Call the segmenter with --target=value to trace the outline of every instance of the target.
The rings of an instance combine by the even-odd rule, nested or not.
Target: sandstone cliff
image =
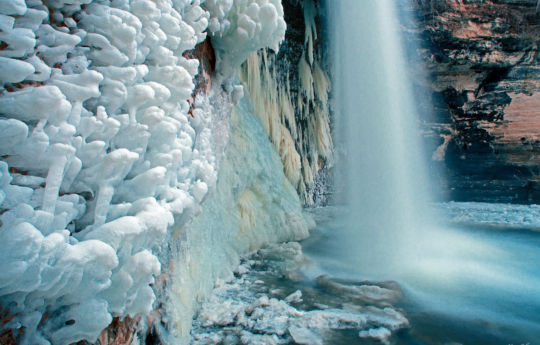
[[[443,179],[451,199],[520,202],[540,202],[540,73],[538,49],[540,41],[539,17],[537,0],[438,0],[416,0],[409,10],[418,21],[403,20],[408,39],[418,47],[410,56],[414,66],[426,66],[412,72],[416,85],[419,106],[424,114],[434,113],[436,118],[424,118],[427,137],[433,139],[436,147],[432,157],[434,166],[441,164]]]

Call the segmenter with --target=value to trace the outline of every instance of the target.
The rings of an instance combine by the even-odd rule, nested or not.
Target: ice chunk
[[[34,31],[24,28],[15,28],[15,29],[7,31],[0,32],[0,40],[7,44],[7,48],[0,50],[0,56],[7,57],[16,57],[21,58],[33,52],[36,43]],[[2,1],[2,3],[6,3],[6,1]]]
[[[302,294],[301,290],[297,290],[285,298],[285,301],[289,303],[296,302],[296,303],[302,301]]]
[[[47,157],[51,164],[47,175],[45,191],[44,190],[43,198],[42,209],[47,212],[54,214],[55,212],[56,203],[64,175],[65,169],[68,162],[72,157],[76,150],[71,146],[59,143],[55,143],[47,149],[48,157]]]
[[[46,62],[51,66],[58,63],[64,63],[67,59],[68,52],[72,51],[77,44],[82,40],[79,36],[66,33],[58,30],[47,24],[45,24],[40,26],[37,32],[39,37],[38,42],[39,45],[37,49],[38,52],[45,62]]]
[[[12,153],[11,148],[18,145],[23,142],[26,138],[28,134],[28,126],[24,123],[18,120],[14,119],[0,119],[0,133],[3,133],[0,137],[0,155],[4,155]]]
[[[2,295],[19,291],[31,291],[36,288],[40,282],[39,271],[32,269],[38,256],[43,240],[43,234],[28,222],[22,222],[10,228],[3,228],[0,232],[0,241],[3,245],[3,249],[0,254],[1,258],[0,263],[1,267],[0,274],[0,292]]]
[[[64,75],[57,73],[52,76],[50,84],[57,86],[69,100],[81,102],[92,97],[98,97],[100,94],[98,87],[99,83],[103,80],[103,76],[99,72],[87,70],[80,74]]]
[[[0,14],[0,31],[6,32],[7,31],[11,31],[13,28],[15,21],[15,19],[11,16]]]
[[[44,19],[48,17],[48,13],[45,11],[32,8],[28,8],[23,17],[17,17],[16,23],[16,27],[28,28],[34,31],[37,31],[39,27],[42,23]]]
[[[277,0],[270,0],[262,2],[253,0],[241,2],[226,2],[208,1],[204,5],[210,14],[210,22],[213,23],[210,31],[218,58],[218,70],[224,77],[233,73],[231,68],[237,69],[247,58],[251,52],[265,47],[269,47],[277,51],[280,43],[284,38],[286,26],[283,16],[283,8],[281,2]]]
[[[156,81],[167,87],[175,97],[175,99],[187,99],[190,97],[194,87],[192,80],[192,74],[189,74],[187,70],[180,66],[167,66],[165,67],[157,67],[151,68],[147,76],[147,80]]]
[[[105,66],[109,65],[116,66],[120,66],[127,62],[130,59],[120,51],[117,47],[113,46],[110,42],[105,36],[95,33],[89,33],[86,37],[84,43],[88,45],[93,48],[88,54],[88,57],[97,65]]]
[[[14,83],[19,82],[23,80],[30,75],[34,73],[35,69],[32,65],[26,62],[19,60],[4,57],[0,57],[0,81],[7,83]]]
[[[321,337],[317,335],[313,332],[306,328],[291,326],[288,330],[292,337],[295,343],[299,344],[314,345],[322,345],[323,343]]]
[[[24,15],[27,9],[26,5],[24,0],[10,0],[8,1],[4,1],[0,2],[0,14],[9,15]]]
[[[88,233],[85,237],[85,240],[95,239],[99,239],[110,245],[117,251],[123,243],[129,246],[134,242],[133,239],[139,236],[143,233],[144,229],[137,218],[132,216],[126,216],[105,224]]]
[[[384,327],[380,327],[376,328],[372,328],[368,330],[363,330],[359,332],[359,337],[362,338],[371,338],[376,339],[384,343],[386,343],[387,338],[391,336],[391,331],[388,329]]]
[[[160,264],[156,256],[152,255],[148,250],[143,250],[130,257],[122,269],[129,274],[134,284],[127,295],[127,305],[125,313],[132,316],[141,314],[146,315],[152,311],[153,304],[155,300],[155,296],[153,291],[149,284],[154,282],[154,276],[157,276],[160,272]]]
[[[0,113],[23,121],[47,119],[54,125],[66,120],[69,115],[71,110],[71,106],[62,93],[56,86],[44,86],[36,88],[28,88],[18,91],[4,94],[0,96]]]
[[[198,202],[201,202],[203,198],[206,194],[208,190],[207,184],[199,180],[198,179],[194,185],[193,184],[192,191],[195,198]]]
[[[118,81],[122,83],[123,85],[133,83],[137,78],[138,73],[136,67],[131,66],[127,67],[106,66],[104,67],[96,67],[95,70],[99,72],[106,78]]]
[[[50,333],[50,337],[54,344],[63,345],[67,345],[75,343],[80,340],[87,339],[91,341],[97,340],[97,335],[112,322],[112,317],[108,311],[108,306],[106,300],[95,299],[91,299],[86,301],[82,301],[69,307],[67,311],[63,313],[64,324]]]
[[[48,3],[52,8],[61,9],[69,5],[73,6],[76,8],[80,8],[80,5],[87,4],[88,4],[93,0],[47,0],[47,5]]]
[[[119,200],[130,202],[143,198],[156,195],[156,190],[162,183],[166,175],[167,169],[163,167],[155,167],[144,172],[125,182],[118,190],[115,198]]]
[[[51,72],[51,68],[40,59],[40,58],[36,56],[32,56],[25,60],[25,61],[33,66],[35,70],[34,74],[29,76],[25,79],[35,81],[45,81],[49,79]]]

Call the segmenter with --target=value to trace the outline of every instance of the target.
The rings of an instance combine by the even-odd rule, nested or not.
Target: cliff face
[[[540,40],[539,15],[536,0],[504,0],[472,1],[450,0],[437,1],[427,0],[417,0],[407,9],[416,13],[418,26],[414,28],[413,21],[404,21],[409,40],[416,40],[417,49],[409,54],[413,64],[425,66],[426,71],[412,71],[418,94],[418,103],[421,109],[436,114],[434,119],[425,118],[427,138],[433,139],[437,147],[432,158],[435,165],[440,164],[450,198],[456,200],[475,200],[519,202],[540,202],[540,73],[538,49]]]

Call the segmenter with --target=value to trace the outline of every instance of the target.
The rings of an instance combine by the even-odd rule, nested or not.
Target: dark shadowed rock
[[[538,49],[540,42],[540,20],[536,0],[490,0],[477,1],[447,0],[416,0],[413,5],[404,5],[404,10],[417,17],[419,25],[415,26],[412,21],[403,21],[403,27],[409,41],[416,43],[418,50],[408,53],[413,66],[418,65],[427,67],[425,72],[420,68],[412,70],[412,77],[419,94],[426,97],[417,97],[418,107],[426,113],[434,112],[434,118],[424,118],[425,130],[432,144],[439,146],[434,156],[442,170],[441,185],[447,187],[449,198],[459,200],[524,202],[540,203],[540,73]]]

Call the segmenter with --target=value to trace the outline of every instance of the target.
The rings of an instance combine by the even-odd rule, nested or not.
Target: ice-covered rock
[[[197,257],[198,247],[188,248],[189,240],[179,235],[201,211],[201,205],[215,188],[218,168],[228,137],[228,117],[233,103],[241,101],[242,89],[231,77],[250,51],[267,46],[277,47],[286,29],[279,0],[255,1],[211,0],[175,1],[9,0],[0,2],[0,155],[0,251],[1,261],[0,304],[15,317],[5,327],[21,331],[21,344],[68,344],[82,340],[95,341],[106,326],[115,318],[132,317],[148,314],[155,308],[157,277],[176,259],[180,274],[191,274],[201,296],[215,281],[201,282],[209,257],[196,264],[170,257],[170,249],[186,248],[182,255]],[[260,214],[267,205],[277,216],[265,216],[250,228],[244,226],[236,247],[231,239],[225,254],[230,259],[215,263],[209,278],[215,276],[242,252],[272,241],[303,236],[307,233],[293,189],[268,170],[269,184],[247,177],[248,169],[241,178],[256,197],[253,204],[244,204],[247,214]],[[206,38],[210,19],[220,53],[219,82],[194,96],[194,78],[200,69],[199,61],[182,56]],[[250,158],[260,161],[259,174],[279,163],[268,146],[261,146],[269,161],[255,155]],[[186,305],[196,304],[197,295],[183,296],[191,299]],[[282,234],[271,233],[272,227],[283,227]],[[260,138],[250,137],[251,141],[263,145]],[[281,200],[278,193],[285,193],[288,201]],[[272,190],[278,184],[284,189]]]
[[[308,291],[310,302],[298,302],[299,290],[287,295],[279,291],[283,289],[291,289],[292,280],[285,278],[287,270],[300,268],[304,260],[297,259],[304,256],[298,243],[290,242],[285,244],[271,245],[241,259],[242,265],[249,268],[228,281],[215,288],[203,305],[195,321],[195,327],[193,332],[194,344],[201,344],[226,342],[230,339],[241,339],[247,343],[259,343],[263,336],[268,343],[285,344],[333,344],[336,337],[345,342],[343,330],[356,330],[351,336],[350,341],[354,342],[358,337],[376,339],[386,344],[395,332],[409,326],[408,321],[399,309],[390,306],[382,307],[364,302],[358,303],[350,296],[334,292],[329,295],[326,287],[315,284]],[[320,300],[326,300],[331,306],[320,307]],[[342,287],[349,286],[354,289],[355,283],[342,283]],[[267,283],[279,286],[277,290],[267,287]],[[303,280],[298,285],[311,285],[311,283]],[[283,252],[290,255],[283,256]]]
[[[283,7],[279,0],[258,1],[254,0],[242,1],[227,1],[212,0],[204,2],[204,6],[210,14],[210,23],[209,28],[217,54],[218,71],[225,77],[230,75],[246,60],[250,53],[264,47],[270,47],[277,52],[280,42],[284,39],[286,24],[283,18]]]

